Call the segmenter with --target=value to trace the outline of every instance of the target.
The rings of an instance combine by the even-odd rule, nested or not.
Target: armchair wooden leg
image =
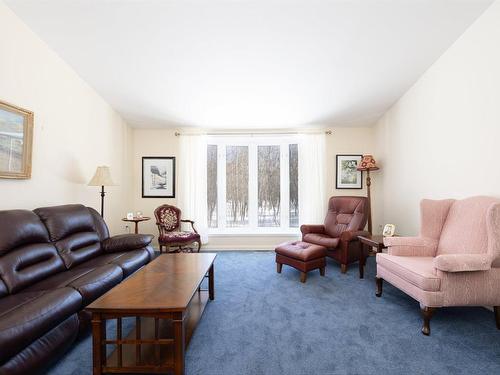
[[[197,241],[198,247],[197,252],[199,253],[201,249],[202,244],[201,241]]]
[[[494,306],[494,310],[496,325],[497,329],[499,329],[500,331],[500,306]]]
[[[376,277],[376,287],[377,285],[376,295],[377,297],[381,297],[383,288],[383,279],[381,278]]]
[[[281,263],[277,263],[277,273],[281,273],[282,271],[282,265]]]
[[[429,336],[430,334],[430,321],[436,309],[431,307],[423,307],[422,306],[421,311],[423,318],[423,323],[422,330],[421,330],[424,335]]]
[[[341,273],[345,274],[347,271],[347,264],[341,264]]]
[[[321,276],[325,276],[325,268],[327,267],[322,267],[319,269],[320,273]]]
[[[307,278],[307,273],[305,272],[301,272],[300,277],[300,281],[303,283],[305,283]]]

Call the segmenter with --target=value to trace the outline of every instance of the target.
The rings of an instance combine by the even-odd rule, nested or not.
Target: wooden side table
[[[361,253],[361,257],[359,263],[359,270],[360,278],[364,278],[364,268],[366,264],[366,260],[368,256],[372,253],[373,255],[373,249],[376,249],[375,254],[380,252],[387,247],[383,243],[384,236],[380,235],[365,235],[363,236],[358,236],[358,240],[360,241],[362,246]]]
[[[146,221],[150,220],[152,218],[148,217],[143,217],[137,218],[139,217],[135,217],[132,219],[122,218],[122,221],[129,222],[134,222],[135,224],[135,234],[138,234],[138,226],[139,222]]]

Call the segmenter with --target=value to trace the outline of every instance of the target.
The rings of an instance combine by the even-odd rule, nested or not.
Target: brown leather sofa
[[[83,308],[154,258],[154,251],[150,244],[153,236],[129,234],[110,237],[106,224],[96,210],[80,205],[66,205],[54,207],[39,208],[33,211],[23,210],[12,210],[0,211],[0,374],[27,374],[36,373],[47,366],[70,346],[85,327],[89,326],[89,317]]]
[[[350,196],[338,196],[329,198],[328,211],[323,225],[302,225],[300,229],[302,233],[302,241],[309,243],[323,246],[327,248],[327,255],[341,264],[341,270],[343,274],[347,271],[347,265],[360,260],[362,248],[357,238],[358,235],[366,235],[370,233],[363,230],[367,222],[368,212],[368,201],[366,197]]]

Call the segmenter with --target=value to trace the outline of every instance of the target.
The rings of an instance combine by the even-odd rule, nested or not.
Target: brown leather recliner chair
[[[323,225],[301,225],[302,239],[305,242],[325,246],[327,249],[327,255],[341,264],[341,270],[344,274],[347,270],[347,265],[360,260],[361,256],[362,247],[357,238],[358,235],[366,235],[370,233],[363,230],[367,222],[369,207],[367,197],[347,196],[338,196],[329,198],[328,211]]]

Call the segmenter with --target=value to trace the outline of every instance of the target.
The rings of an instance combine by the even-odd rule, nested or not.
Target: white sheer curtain
[[[326,161],[326,156],[325,133],[320,134],[305,134],[301,135],[298,147],[298,184],[299,206],[299,220],[300,224],[323,224],[327,207],[325,187]]]
[[[206,243],[208,239],[207,210],[207,137],[204,135],[182,135],[180,138],[180,145],[178,173],[179,188],[178,197],[178,205],[182,212],[183,219],[195,220],[195,226],[201,236],[202,243]]]

